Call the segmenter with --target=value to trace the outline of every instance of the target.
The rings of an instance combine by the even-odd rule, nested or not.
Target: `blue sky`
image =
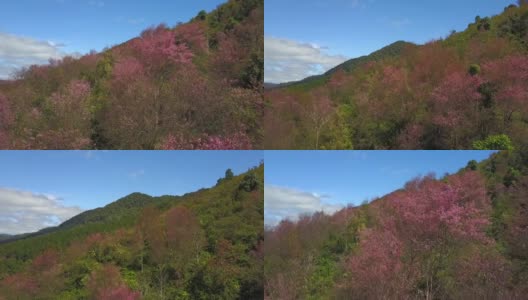
[[[174,1],[166,0],[130,0],[126,1],[118,0],[18,0],[16,1],[2,1],[0,12],[0,79],[5,77],[9,65],[20,65],[26,63],[43,63],[47,61],[46,56],[53,57],[76,52],[84,54],[93,49],[99,51],[108,46],[119,44],[139,35],[141,31],[151,25],[162,23],[174,25],[178,22],[187,22],[201,10],[211,11],[227,0]],[[25,59],[20,59],[21,54],[26,55]]]
[[[287,218],[293,219],[301,213],[311,213],[322,210],[330,213],[349,204],[357,205],[366,200],[370,200],[387,194],[404,186],[406,182],[420,175],[426,175],[432,172],[440,177],[447,173],[454,173],[466,165],[468,161],[474,160],[480,161],[489,157],[493,151],[265,151],[265,218],[268,225],[276,224],[280,219]]]
[[[447,36],[451,30],[463,31],[474,19],[476,15],[489,16],[501,13],[505,7],[516,2],[515,0],[463,0],[426,1],[406,0],[397,1],[385,0],[266,0],[265,11],[266,61],[266,82],[275,82],[297,80],[301,77],[326,70],[346,59],[368,54],[398,40],[403,40],[421,44],[425,42]],[[281,58],[280,50],[284,53],[298,52],[301,57],[298,61],[285,61],[290,64],[303,62],[309,65],[316,65],[319,61],[321,66],[300,68],[283,66],[281,71],[277,61]]]
[[[263,156],[263,151],[76,151],[0,151],[0,164],[2,171],[0,175],[0,233],[18,233],[51,225],[59,219],[65,219],[84,210],[103,206],[131,193],[140,192],[154,196],[165,195],[180,195],[215,185],[218,178],[223,177],[227,168],[231,168],[236,175],[258,165]]]

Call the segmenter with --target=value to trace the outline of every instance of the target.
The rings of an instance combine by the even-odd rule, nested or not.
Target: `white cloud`
[[[58,197],[50,195],[38,194],[26,191],[22,191],[4,188],[0,188],[0,233],[15,234],[34,232],[46,227],[58,225],[83,211],[78,207],[73,207],[65,206]]]
[[[331,214],[344,207],[340,205],[325,203],[324,199],[329,197],[320,194],[301,191],[289,188],[274,186],[270,185],[266,185],[264,198],[265,202],[265,224],[268,226],[274,226],[284,219],[297,220],[300,215],[305,214],[311,214],[322,211],[328,214]]]
[[[338,55],[331,55],[324,52],[325,48],[313,43],[302,43],[297,41],[266,36],[265,39],[265,82],[278,83],[300,80],[313,75],[321,74],[347,60],[346,56]]]
[[[13,35],[11,34],[0,32],[0,79],[7,79],[15,71],[23,67],[26,67],[35,64],[46,64],[50,58],[59,59],[66,55],[60,48],[65,45],[47,41],[42,41],[27,37]]]

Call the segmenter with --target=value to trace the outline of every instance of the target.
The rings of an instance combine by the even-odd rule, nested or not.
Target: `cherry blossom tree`
[[[494,96],[496,100],[496,104],[504,110],[504,123],[511,123],[514,111],[519,111],[524,113],[528,112],[527,106],[528,90],[526,83],[528,79],[528,58],[525,56],[509,56],[505,58],[487,63],[483,65],[483,76],[492,83],[497,90]]]
[[[479,76],[472,76],[466,73],[455,72],[449,75],[444,80],[433,92],[431,96],[432,114],[432,123],[445,131],[447,135],[447,145],[452,149],[457,149],[460,144],[460,139],[464,137],[458,132],[470,130],[478,126],[477,118],[482,97],[478,90],[483,81]]]
[[[368,229],[361,232],[360,243],[360,253],[352,256],[346,261],[346,269],[353,274],[348,287],[356,296],[374,299],[380,299],[388,297],[402,296],[403,289],[402,288],[404,276],[402,276],[403,264],[401,260],[404,249],[404,245],[400,239],[394,233],[389,230],[380,231]]]
[[[205,23],[201,22],[193,22],[189,23],[180,25],[175,28],[175,37],[176,43],[181,44],[187,45],[191,49],[195,50],[199,52],[204,52],[208,51],[209,46],[205,30]]]
[[[177,44],[174,32],[166,27],[166,25],[162,24],[155,27],[149,28],[142,33],[140,38],[134,41],[133,47],[137,50],[145,61],[150,65],[159,66],[164,64],[167,60],[177,64],[186,64],[191,62],[193,55],[187,45],[181,43]]]
[[[124,285],[123,281],[120,274],[119,268],[113,265],[105,265],[100,269],[92,272],[87,283],[87,287],[91,296],[91,299],[104,300],[120,299],[135,300],[140,298],[139,292],[134,292]]]

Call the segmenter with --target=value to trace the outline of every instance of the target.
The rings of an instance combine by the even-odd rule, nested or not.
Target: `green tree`
[[[512,142],[508,136],[504,134],[489,136],[485,139],[480,141],[475,141],[473,144],[473,148],[476,150],[513,150],[514,148]]]
[[[477,64],[471,64],[469,68],[469,70],[468,70],[470,75],[474,76],[480,73],[481,69],[479,65]]]
[[[474,171],[477,170],[478,165],[477,162],[478,161],[472,160],[470,161],[469,161],[466,167],[466,168]]]
[[[245,175],[242,182],[240,184],[238,188],[247,192],[250,192],[257,189],[259,186],[259,181],[257,176],[253,173],[248,173],[250,174]]]
[[[225,173],[225,179],[227,180],[231,180],[234,176],[234,175],[231,169],[227,169]]]

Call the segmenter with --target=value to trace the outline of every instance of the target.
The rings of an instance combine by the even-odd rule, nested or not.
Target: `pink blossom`
[[[479,76],[471,76],[467,74],[456,72],[447,76],[441,85],[434,90],[431,97],[434,112],[433,123],[437,125],[452,128],[458,127],[464,119],[467,111],[472,109],[478,105],[482,97],[478,90],[483,81]]]
[[[162,146],[162,149],[167,150],[247,150],[252,148],[252,144],[251,141],[247,135],[243,133],[236,133],[228,137],[212,136],[205,134],[201,137],[193,140],[187,140],[180,136],[169,135],[165,140]]]
[[[135,292],[131,290],[127,286],[123,285],[113,288],[104,289],[100,291],[98,295],[100,300],[117,300],[115,299],[124,300],[135,300],[140,299],[141,296],[139,292]]]
[[[525,56],[511,56],[503,59],[484,64],[483,67],[483,76],[494,84],[498,89],[496,95],[496,99],[498,100],[498,104],[504,107],[508,107],[512,110],[517,110],[526,107],[526,102],[528,98],[528,88],[526,83],[528,80],[528,58]]]
[[[143,75],[144,69],[143,64],[135,58],[129,57],[119,61],[113,68],[113,75],[116,80],[120,82],[126,83],[132,80],[140,77]]]
[[[159,26],[145,30],[141,35],[141,37],[135,41],[133,46],[148,60],[156,64],[160,64],[167,59],[175,63],[184,63],[182,64],[190,63],[193,55],[189,48],[184,44],[177,44],[175,34],[164,25],[159,25]]]

